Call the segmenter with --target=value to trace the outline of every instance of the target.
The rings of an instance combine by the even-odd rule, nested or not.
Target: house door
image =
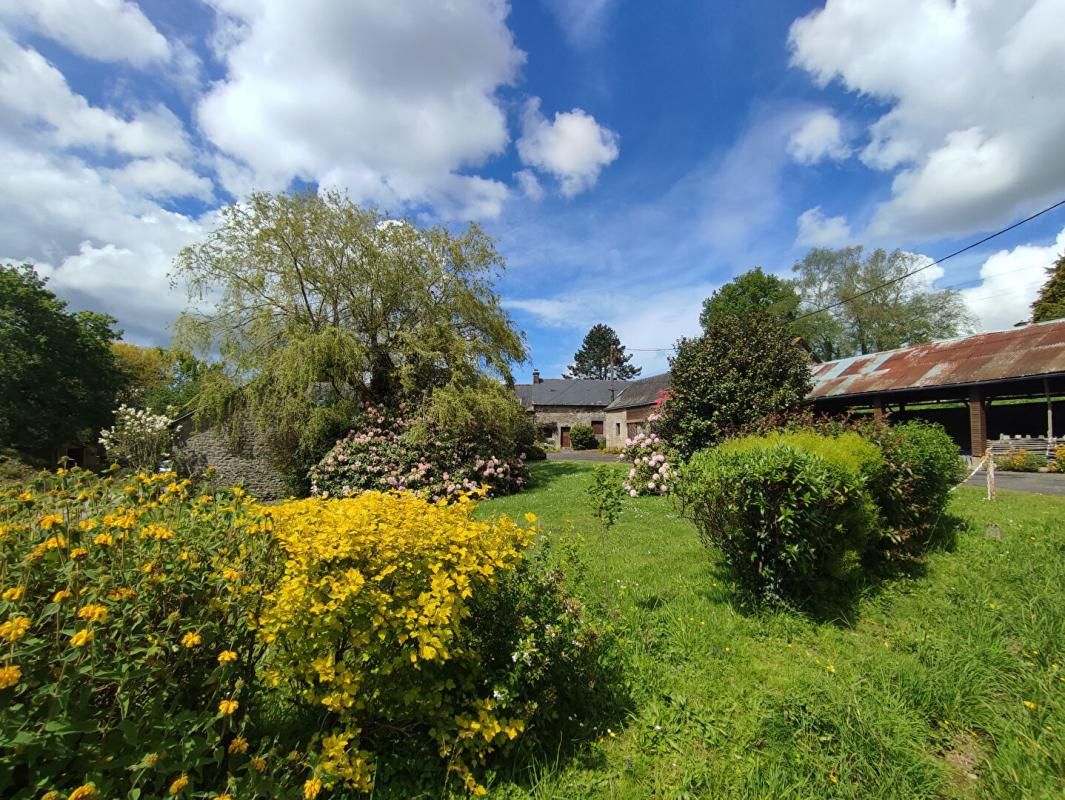
[[[560,446],[563,448],[570,448],[570,426],[565,426],[560,428]]]

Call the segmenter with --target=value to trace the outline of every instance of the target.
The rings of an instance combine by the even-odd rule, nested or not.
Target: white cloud
[[[144,66],[154,61],[166,61],[170,55],[169,43],[134,3],[126,0],[5,0],[0,5],[0,17],[17,26],[27,27],[58,42],[73,51],[89,58],[102,61],[126,61],[137,66]]]
[[[823,109],[812,113],[790,137],[787,146],[788,152],[796,162],[805,165],[813,165],[825,159],[840,160],[850,156],[850,150],[845,139],[840,121],[832,112]]]
[[[35,50],[22,47],[0,31],[0,128],[22,140],[37,142],[43,137],[58,147],[87,147],[113,151],[130,156],[187,155],[190,150],[182,124],[172,112],[162,105],[135,112],[125,119],[112,112],[89,104],[84,97],[71,91],[63,75]]]
[[[1031,307],[1046,279],[1046,270],[1065,250],[1065,230],[1061,230],[1052,245],[1022,245],[1009,250],[1001,250],[990,256],[980,268],[980,285],[963,290],[961,294],[977,321],[979,330],[1001,330],[1031,318]]]
[[[206,201],[214,199],[214,189],[211,180],[182,165],[170,158],[157,158],[137,159],[120,168],[108,171],[109,179],[122,189],[142,194],[148,197],[161,198],[193,197]]]
[[[801,247],[842,247],[851,242],[851,232],[845,216],[827,217],[819,206],[803,211],[797,220],[798,233],[795,244]]]
[[[547,0],[548,7],[556,18],[568,41],[577,48],[596,43],[602,36],[607,18],[615,4],[615,0]]]
[[[246,165],[259,188],[284,189],[294,177],[350,191],[355,200],[395,206],[428,203],[459,216],[492,216],[499,213],[507,188],[500,182],[461,173],[504,151],[509,139],[505,115],[496,91],[515,80],[525,57],[506,26],[507,4],[501,0],[423,0],[400,3],[382,0],[342,3],[316,0],[300,3],[263,3],[256,0],[218,0],[221,32],[213,42],[222,52],[228,73],[199,104],[198,117],[205,134],[228,156]]]
[[[891,198],[877,207],[869,230],[876,237],[933,238],[989,229],[1049,198],[1065,184],[1065,150],[1059,145],[1065,136],[1065,74],[1059,56],[1065,49],[1065,8],[1061,0],[1015,0],[1009,3],[968,0],[900,0],[894,3],[872,3],[861,0],[828,0],[825,7],[794,22],[790,34],[794,63],[808,71],[821,86],[838,80],[845,88],[891,107],[869,127],[869,140],[860,157],[873,169],[895,172]]]
[[[554,176],[559,180],[561,193],[569,198],[595,185],[602,169],[617,159],[619,154],[618,135],[610,129],[600,126],[593,116],[578,107],[569,112],[557,112],[550,122],[540,113],[540,100],[532,97],[526,104],[523,117],[523,134],[516,144],[522,162]]]
[[[545,192],[536,175],[532,170],[524,169],[514,173],[514,176],[518,183],[524,195],[535,202],[541,200],[544,196]]]

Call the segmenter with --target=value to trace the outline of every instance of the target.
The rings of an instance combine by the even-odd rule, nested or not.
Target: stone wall
[[[241,433],[235,443],[228,430],[210,429],[180,433],[173,454],[175,464],[193,474],[201,474],[209,467],[214,467],[221,481],[228,485],[239,485],[255,496],[264,499],[276,499],[291,495],[291,489],[283,473],[274,466],[269,457],[265,441],[252,422],[244,422]]]
[[[592,422],[603,422],[605,431],[606,412],[603,407],[595,406],[536,406],[533,415],[533,422],[537,429],[538,440],[549,442],[556,447],[561,447],[561,427],[572,427],[577,424],[592,426]],[[542,433],[542,428],[550,428],[551,433],[545,437]]]

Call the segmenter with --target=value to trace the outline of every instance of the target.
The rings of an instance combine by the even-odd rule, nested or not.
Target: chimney
[[[541,382],[540,374],[538,370],[534,368],[532,375],[532,383],[537,384]]]

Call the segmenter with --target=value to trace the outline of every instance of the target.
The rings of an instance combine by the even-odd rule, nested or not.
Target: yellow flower
[[[52,600],[53,603],[61,603],[70,598],[73,594],[70,590],[64,589],[56,592],[53,597]]]
[[[267,763],[265,759],[260,757],[252,757],[249,762],[252,768],[261,773],[265,772],[267,767]]]
[[[169,793],[172,795],[179,795],[189,784],[188,776],[183,774],[172,782],[169,788]]]
[[[61,525],[63,522],[63,517],[58,514],[48,514],[41,517],[38,521],[38,525],[44,530],[50,530],[57,525]]]
[[[61,793],[55,790],[51,790],[42,796],[40,800],[62,800],[62,796]]]
[[[537,522],[538,518],[534,513],[529,512],[524,515],[525,520],[530,523],[534,523]]]
[[[306,781],[304,785],[303,795],[306,800],[314,800],[320,792],[322,788],[322,782],[317,778],[313,778]]]
[[[78,528],[84,531],[88,531],[94,529],[98,524],[96,520],[92,518],[88,518],[79,521]]]
[[[228,793],[222,793],[224,794],[215,795],[214,800],[233,800],[232,795]]]
[[[86,557],[88,554],[88,550],[82,547],[78,547],[71,550],[69,554],[72,559],[80,559]]]
[[[126,587],[120,587],[110,591],[107,596],[107,598],[113,601],[119,601],[132,598],[136,594],[133,589]]]
[[[89,783],[78,787],[68,796],[67,800],[92,800],[98,796],[95,784]]]
[[[27,491],[23,491],[18,495],[17,500],[24,502],[32,502],[34,498],[31,493]]]
[[[197,632],[188,632],[181,638],[181,644],[186,648],[193,648],[199,646],[202,642],[202,636]]]
[[[239,707],[239,702],[232,699],[223,699],[218,706],[219,713],[225,716],[233,714]]]
[[[108,547],[112,545],[114,540],[111,534],[105,532],[97,535],[94,540],[94,544],[99,546]]]
[[[168,540],[174,537],[174,532],[170,529],[157,524],[150,524],[141,531],[140,536],[143,539],[153,539],[161,541]]]
[[[3,600],[8,601],[17,601],[22,599],[25,593],[25,588],[21,586],[7,588],[1,595]]]
[[[1031,710],[1034,710],[1039,707],[1036,703],[1028,700],[1024,700],[1023,703],[1025,707]]]
[[[15,642],[22,638],[31,626],[31,622],[29,618],[25,616],[16,616],[5,622],[0,625],[0,638],[6,639],[10,642]]]
[[[70,643],[72,647],[79,648],[84,646],[93,640],[93,634],[91,630],[87,629],[80,629],[70,637]]]
[[[155,766],[158,762],[160,758],[159,754],[154,752],[146,755],[144,759],[146,765],[151,766]]]
[[[240,577],[240,572],[232,568],[228,567],[222,570],[223,577],[227,580],[231,582],[237,582]]]
[[[829,773],[829,778],[831,782],[831,783],[835,784],[839,781],[834,771]]]
[[[92,622],[101,622],[106,619],[108,612],[107,607],[100,604],[90,604],[82,607],[77,613],[77,617]]]
[[[834,666],[832,664],[828,664],[827,666],[826,664],[826,669],[829,673],[834,674],[835,674],[836,670]]]
[[[229,650],[225,650],[220,652],[217,659],[220,664],[226,664],[234,662],[238,659],[238,655],[235,651]]]
[[[17,684],[21,678],[21,669],[16,665],[0,667],[0,690],[8,688]]]
[[[242,754],[248,752],[249,744],[246,738],[238,735],[231,740],[227,749],[230,754]]]

